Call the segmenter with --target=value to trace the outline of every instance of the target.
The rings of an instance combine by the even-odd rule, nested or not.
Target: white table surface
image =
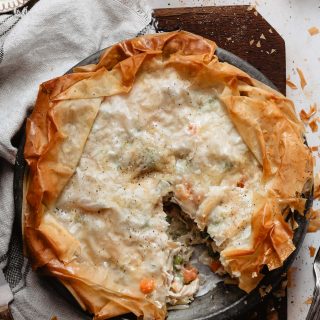
[[[148,1],[152,8],[169,7],[202,6],[216,5],[247,4],[256,4],[256,9],[279,33],[285,39],[286,47],[287,76],[290,75],[290,79],[298,86],[298,90],[293,90],[287,87],[287,96],[294,101],[298,112],[303,108],[308,111],[310,104],[317,103],[320,111],[320,34],[311,37],[308,32],[309,27],[317,26],[320,30],[320,0],[271,0],[245,1],[241,0],[235,1],[223,0],[149,0]],[[293,272],[292,287],[288,288],[288,320],[304,320],[310,306],[304,302],[312,296],[314,281],[312,266],[313,258],[310,257],[308,247],[311,245],[318,248],[320,244],[320,233],[308,233],[293,266],[297,270]],[[309,128],[307,131],[307,138],[310,146],[316,146],[320,145],[320,132],[311,134]],[[301,91],[298,76],[296,72],[297,67],[303,70],[308,85]],[[319,172],[319,161],[317,164],[316,172]]]

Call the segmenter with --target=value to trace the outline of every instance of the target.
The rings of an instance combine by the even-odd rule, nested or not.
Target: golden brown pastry
[[[220,253],[220,263],[215,269],[223,269],[239,281],[239,287],[248,292],[255,288],[262,277],[260,271],[265,264],[271,270],[279,267],[295,248],[292,241],[293,230],[283,217],[288,210],[295,209],[302,212],[304,208],[303,190],[312,178],[312,159],[310,151],[304,143],[304,128],[296,116],[293,103],[279,93],[253,79],[249,75],[233,66],[219,61],[215,55],[216,43],[193,34],[181,31],[139,37],[116,44],[105,51],[98,64],[75,68],[73,73],[43,83],[40,87],[34,111],[27,121],[27,136],[24,154],[30,169],[27,178],[24,232],[26,251],[34,269],[43,268],[66,286],[84,309],[94,314],[95,319],[103,319],[130,312],[148,319],[165,319],[168,304],[187,304],[192,300],[199,286],[199,274],[190,262],[192,250],[187,244],[201,243],[204,233],[211,249]],[[165,201],[176,204],[169,212],[163,209]],[[185,231],[185,219],[191,222],[192,228]]]

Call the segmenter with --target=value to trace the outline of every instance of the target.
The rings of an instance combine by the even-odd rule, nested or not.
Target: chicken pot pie
[[[168,305],[185,304],[191,302],[198,288],[201,277],[191,262],[193,245],[201,243],[208,247],[209,254],[206,259],[214,272],[227,273],[237,280],[240,288],[248,292],[254,289],[262,278],[261,269],[266,265],[271,270],[280,267],[294,249],[292,228],[285,218],[292,209],[303,213],[305,202],[303,195],[312,180],[312,156],[304,141],[304,127],[296,116],[293,103],[279,93],[251,78],[248,74],[229,64],[220,62],[215,55],[216,43],[193,34],[181,31],[139,37],[116,44],[105,51],[98,64],[75,68],[73,73],[46,82],[41,85],[33,112],[27,121],[27,134],[24,154],[29,167],[26,183],[26,199],[24,209],[24,236],[27,254],[34,269],[41,268],[64,284],[83,308],[94,314],[94,319],[105,319],[130,312],[147,319],[165,319]]]

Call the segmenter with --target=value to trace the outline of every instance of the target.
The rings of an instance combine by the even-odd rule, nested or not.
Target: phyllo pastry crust
[[[95,319],[104,319],[131,312],[146,319],[165,319],[168,305],[189,304],[200,286],[201,276],[191,262],[194,244],[205,244],[213,255],[208,257],[212,270],[227,273],[238,281],[239,287],[248,292],[254,289],[262,278],[261,269],[265,264],[270,271],[279,267],[294,250],[292,226],[285,219],[291,210],[304,211],[305,203],[304,194],[312,184],[313,166],[311,152],[304,143],[304,126],[296,117],[293,103],[279,93],[262,84],[234,66],[219,61],[215,55],[216,43],[186,31],[142,36],[116,44],[105,51],[97,64],[75,68],[74,72],[41,84],[33,112],[27,121],[25,155],[29,168],[26,180],[26,193],[24,211],[24,236],[26,251],[34,269],[41,268],[61,281],[74,296],[82,307],[94,315]]]

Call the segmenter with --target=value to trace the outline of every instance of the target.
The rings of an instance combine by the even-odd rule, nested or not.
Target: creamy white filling
[[[115,290],[128,290],[133,294],[139,294],[139,282],[141,278],[152,277],[157,281],[157,289],[151,296],[162,305],[170,287],[166,278],[169,270],[168,257],[177,246],[168,238],[166,216],[162,209],[162,197],[174,191],[176,202],[192,217],[198,222],[200,229],[206,229],[221,250],[227,246],[244,247],[250,246],[250,221],[254,207],[252,194],[259,185],[261,169],[234,127],[224,107],[213,89],[199,90],[191,88],[189,81],[180,78],[173,68],[139,74],[130,93],[106,98],[101,107],[90,134],[77,170],[65,188],[56,205],[56,209],[48,212],[81,243],[81,254],[74,259],[94,267],[107,269],[107,276],[113,279]],[[245,180],[243,188],[236,187],[240,179]],[[207,217],[203,220],[204,211]]]

